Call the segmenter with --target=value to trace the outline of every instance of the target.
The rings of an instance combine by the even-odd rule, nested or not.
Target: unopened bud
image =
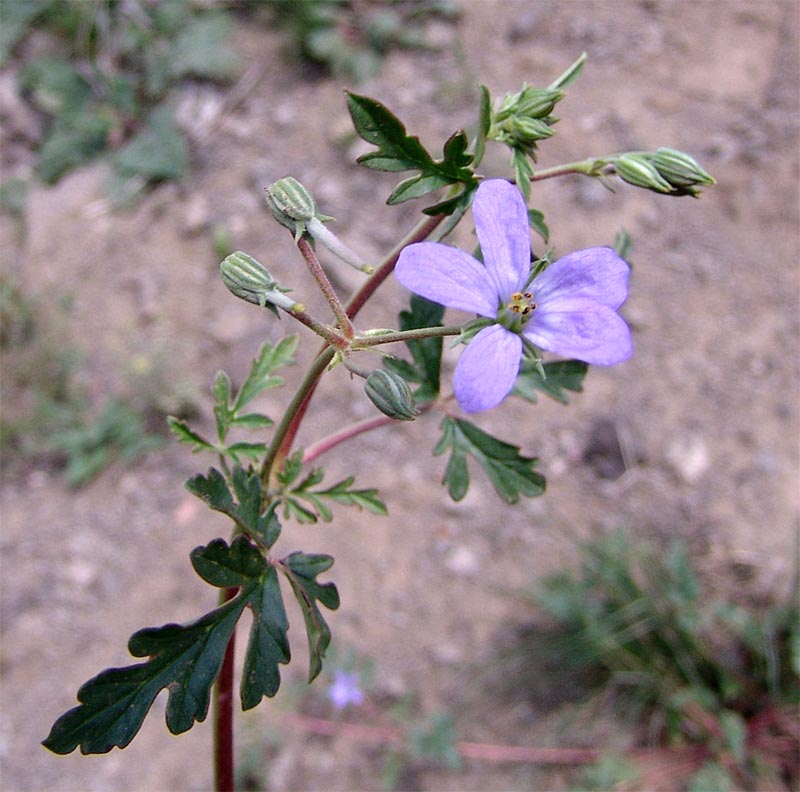
[[[508,94],[502,101],[495,115],[494,121],[501,121],[511,116],[542,119],[550,115],[555,106],[564,96],[563,91],[556,89],[536,89],[526,84],[521,91],[515,94]]]
[[[408,384],[402,377],[385,369],[375,369],[368,377],[365,384],[365,392],[376,407],[384,414],[393,419],[410,421],[414,419],[418,413],[412,393]]]
[[[666,180],[673,186],[677,188],[688,188],[698,185],[710,185],[715,183],[715,179],[700,167],[694,159],[686,153],[666,147],[662,147],[656,150],[651,159],[651,163]]]
[[[635,186],[641,187],[663,193],[673,192],[672,185],[662,177],[660,173],[644,154],[632,153],[626,153],[616,157],[613,161],[618,175],[625,181]]]
[[[302,310],[302,306],[285,295],[286,289],[281,288],[264,266],[252,257],[241,251],[236,251],[225,258],[220,265],[220,273],[224,284],[235,296],[252,303],[267,308],[277,315],[276,305],[288,311]]]

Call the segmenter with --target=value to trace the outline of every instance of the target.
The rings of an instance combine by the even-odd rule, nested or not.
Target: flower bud
[[[692,187],[696,185],[710,185],[715,183],[715,179],[700,167],[694,159],[686,153],[666,147],[662,147],[656,150],[650,161],[664,179],[674,187],[681,188]]]
[[[657,192],[666,193],[672,192],[672,185],[662,177],[660,173],[645,155],[636,153],[626,153],[618,156],[613,161],[617,174],[625,181],[635,186],[646,188]]]
[[[302,310],[302,306],[285,296],[286,289],[282,289],[262,264],[242,251],[236,251],[225,258],[220,265],[220,272],[224,285],[236,296],[251,303],[267,308],[277,315],[276,305],[288,311]]]
[[[365,392],[376,407],[384,414],[393,419],[411,421],[418,413],[412,393],[408,384],[402,377],[385,369],[375,369],[368,377],[365,384]]]
[[[296,222],[307,222],[316,216],[316,205],[310,192],[298,181],[290,175],[275,182],[266,188],[266,201],[275,218],[282,224],[294,230]]]

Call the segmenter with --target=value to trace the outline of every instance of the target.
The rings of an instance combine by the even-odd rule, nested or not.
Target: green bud
[[[376,369],[368,376],[365,386],[365,392],[374,405],[384,414],[393,419],[410,421],[414,419],[418,412],[415,406],[415,402],[408,383],[399,375],[384,369]]]
[[[289,311],[302,310],[302,306],[285,296],[286,289],[281,288],[264,266],[252,257],[241,251],[236,251],[225,258],[220,265],[220,273],[224,284],[234,295],[244,300],[268,309],[277,315],[276,305]]]
[[[271,211],[278,221],[285,225],[290,221],[290,228],[297,221],[307,222],[316,216],[316,206],[313,198],[308,190],[298,181],[292,177],[285,177],[275,182],[266,188],[266,201]]]
[[[540,119],[524,117],[515,117],[510,120],[506,126],[516,139],[522,142],[527,143],[547,138],[555,133],[546,122]]]
[[[672,185],[662,177],[658,171],[645,155],[634,153],[627,153],[617,156],[613,161],[618,175],[625,181],[633,185],[663,193],[673,192]]]
[[[525,84],[520,92],[506,95],[500,104],[494,116],[493,121],[499,123],[513,116],[517,118],[524,117],[538,119],[546,118],[552,111],[555,106],[564,96],[563,91],[556,89],[537,89]]]
[[[715,183],[715,179],[700,167],[694,159],[686,153],[666,147],[661,147],[652,155],[651,163],[658,171],[662,177],[675,187],[690,187],[696,185],[710,185]]]

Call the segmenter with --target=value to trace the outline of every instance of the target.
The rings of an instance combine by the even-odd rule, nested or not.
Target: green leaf
[[[150,114],[144,129],[129,141],[114,157],[114,163],[118,171],[126,176],[140,176],[148,181],[171,180],[180,179],[185,171],[188,161],[188,151],[186,142],[175,122],[171,109],[164,104],[155,108]]]
[[[400,359],[385,358],[384,365],[410,382],[421,385],[414,394],[415,401],[422,403],[435,399],[439,393],[441,360],[443,345],[443,340],[440,336],[423,339],[406,341],[405,343],[411,354],[413,362]],[[404,331],[421,328],[441,326],[445,310],[443,306],[413,294],[410,303],[410,310],[402,311],[399,315],[400,329]]]
[[[135,657],[150,657],[147,662],[121,668],[107,669],[84,684],[78,691],[79,705],[57,719],[43,745],[57,754],[68,754],[79,746],[83,754],[107,753],[114,746],[124,748],[134,738],[157,694],[166,687],[169,691],[166,716],[167,727],[174,734],[180,734],[205,719],[208,711],[211,685],[218,674],[230,636],[247,602],[247,593],[243,590],[239,596],[189,625],[172,624],[138,631],[130,638],[129,651]]]
[[[203,77],[213,79],[226,79],[232,76],[238,64],[238,58],[235,53],[225,42],[232,29],[232,23],[229,17],[222,13],[210,13],[194,16],[183,26],[170,48],[170,72],[173,78],[188,76]]]
[[[263,578],[258,592],[251,597],[250,604],[253,614],[253,620],[244,665],[240,689],[242,708],[246,710],[256,706],[264,696],[273,697],[278,691],[280,684],[279,664],[287,664],[290,660],[290,651],[287,635],[289,626],[275,568],[271,565]]]
[[[258,413],[247,413],[247,414],[235,416],[230,422],[229,426],[255,430],[270,427],[274,422],[268,416]]]
[[[474,163],[475,167],[482,162],[485,152],[486,142],[491,126],[491,116],[492,110],[490,92],[486,86],[480,84],[480,102],[478,130],[475,142],[475,158]]]
[[[393,172],[416,170],[419,174],[400,183],[391,194],[387,202],[392,205],[427,194],[444,186],[461,183],[468,185],[475,183],[474,173],[469,166],[475,157],[467,151],[469,140],[463,131],[456,131],[443,145],[443,158],[435,162],[416,136],[409,136],[403,123],[382,104],[370,98],[347,92],[348,107],[355,128],[360,137],[377,147],[377,151],[372,151],[358,158],[358,163],[377,170]]]
[[[408,136],[403,123],[382,104],[368,97],[346,92],[348,108],[357,134],[368,142],[378,147],[378,151],[365,154],[358,158],[359,163],[376,170],[391,171],[400,171],[418,169],[424,170],[433,166],[433,160],[417,137]]]
[[[167,422],[170,429],[178,438],[180,442],[186,443],[193,446],[192,450],[196,453],[203,451],[215,451],[214,446],[197,433],[190,429],[188,425],[182,420],[173,416],[167,416]]]
[[[271,504],[264,512],[263,508],[264,496],[261,479],[257,472],[249,473],[237,465],[232,473],[233,495],[222,474],[214,468],[209,469],[208,477],[199,474],[188,480],[185,486],[190,492],[205,501],[211,509],[225,514],[236,523],[239,528],[255,539],[261,541],[268,549],[277,539],[280,532],[280,524],[275,513],[275,504]],[[238,498],[238,504],[234,501],[233,493]]]
[[[551,89],[561,89],[568,86],[576,80],[580,74],[587,59],[587,55],[584,51],[561,75],[548,86]]]
[[[237,413],[254,398],[265,390],[283,385],[284,381],[282,377],[273,375],[273,371],[281,367],[294,364],[294,354],[298,346],[299,336],[295,334],[282,339],[274,346],[267,342],[263,344],[257,356],[252,362],[250,372],[238,392],[233,405],[233,411]]]
[[[211,585],[220,588],[230,588],[244,586],[266,574],[267,564],[259,549],[244,536],[238,535],[229,546],[223,539],[215,539],[206,546],[195,548],[190,555],[192,565],[199,576]]]
[[[308,472],[304,479],[282,495],[285,517],[293,517],[302,523],[313,523],[320,519],[328,523],[332,518],[332,514],[325,501],[364,508],[374,514],[385,515],[389,512],[374,488],[364,489],[351,489],[355,478],[351,476],[326,489],[320,490],[311,489],[323,481],[324,471],[320,468],[314,468]],[[286,469],[279,479],[286,488],[297,479],[299,472],[296,464],[302,460],[301,454],[296,454],[287,475]]]
[[[446,416],[439,428],[444,432],[433,452],[438,456],[450,448],[451,453],[442,482],[447,484],[450,495],[456,502],[466,495],[470,480],[467,459],[469,455],[481,465],[500,497],[509,503],[516,503],[521,495],[532,497],[541,495],[546,487],[544,477],[533,469],[537,462],[536,458],[523,457],[519,453],[519,448],[493,437],[467,421]]]
[[[528,209],[529,225],[543,240],[546,244],[549,240],[549,229],[545,222],[543,212],[535,209]]]
[[[568,394],[564,391],[581,392],[583,380],[588,370],[588,365],[580,361],[572,360],[544,363],[543,368],[545,376],[543,377],[537,365],[532,361],[524,360],[512,393],[533,403],[537,403],[537,391],[541,391],[556,400],[564,404],[568,404]]]
[[[294,552],[281,561],[281,570],[285,575],[291,586],[303,613],[305,622],[309,645],[309,682],[313,681],[322,669],[322,660],[331,638],[330,630],[319,609],[317,602],[331,610],[336,610],[340,603],[338,592],[334,583],[319,584],[316,580],[317,575],[328,570],[334,562],[332,556]]]
[[[90,160],[104,150],[114,121],[110,113],[103,109],[91,107],[85,111],[74,116],[60,117],[55,121],[39,151],[36,172],[43,181],[49,184],[55,183],[64,173]]]

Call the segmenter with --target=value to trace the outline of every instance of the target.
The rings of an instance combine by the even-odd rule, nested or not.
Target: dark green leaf
[[[317,602],[329,609],[334,610],[338,608],[340,603],[338,592],[334,583],[319,584],[316,580],[317,575],[328,570],[332,566],[334,559],[326,555],[313,555],[296,552],[283,559],[281,568],[288,580],[303,612],[309,644],[309,683],[321,672],[323,658],[331,637],[330,630],[318,607]]]
[[[433,166],[433,160],[417,138],[408,135],[402,122],[382,104],[368,97],[346,92],[348,108],[356,131],[364,140],[378,147],[378,151],[365,154],[358,158],[359,163],[376,170],[397,171],[417,169],[425,170]]]
[[[190,555],[192,565],[199,576],[211,585],[220,588],[230,588],[244,586],[263,575],[268,567],[260,550],[244,536],[240,535],[235,538],[230,546],[222,539],[215,539],[206,546],[195,548]]]
[[[347,92],[348,106],[356,131],[365,140],[379,148],[358,158],[357,162],[373,169],[393,172],[416,170],[419,174],[400,183],[390,195],[387,203],[395,204],[424,195],[447,185],[462,183],[469,185],[475,182],[473,171],[469,168],[474,156],[467,152],[468,140],[464,131],[455,132],[444,144],[442,159],[435,162],[416,136],[408,136],[405,126],[384,106],[375,100]]]
[[[186,482],[186,488],[206,502],[211,509],[224,513],[252,538],[260,541],[268,548],[277,540],[280,531],[280,525],[273,506],[264,511],[262,509],[264,499],[261,480],[257,472],[248,473],[238,466],[234,468],[232,477],[234,490],[238,503],[234,499],[222,474],[214,468],[210,469],[207,477],[198,474]]]
[[[439,455],[450,449],[451,453],[442,483],[447,484],[451,497],[457,501],[463,498],[467,491],[470,481],[467,460],[469,455],[481,465],[499,495],[508,503],[516,503],[521,495],[532,497],[544,493],[545,483],[543,476],[534,470],[537,460],[519,455],[519,448],[491,436],[465,420],[448,417],[441,424],[443,434],[434,450],[434,455]]]
[[[583,380],[588,370],[587,364],[574,360],[548,362],[543,365],[544,378],[537,365],[530,361],[523,361],[518,378],[512,393],[534,403],[537,401],[537,391],[541,391],[556,400],[564,404],[568,403],[568,394],[564,391],[581,392]]]
[[[287,664],[290,659],[290,650],[287,635],[289,626],[275,568],[270,565],[257,593],[252,596],[250,602],[253,613],[253,620],[244,665],[240,691],[242,707],[246,710],[256,706],[264,696],[274,696],[280,685],[279,664]]]
[[[207,477],[199,473],[186,481],[185,486],[188,491],[205,501],[211,509],[222,512],[230,516],[234,513],[234,502],[223,475],[214,468],[210,468]]]
[[[207,715],[211,685],[218,674],[229,638],[247,602],[248,592],[242,591],[239,596],[189,625],[168,624],[159,628],[148,628],[135,633],[130,639],[129,650],[134,657],[151,657],[147,662],[121,668],[107,669],[83,685],[78,692],[79,705],[57,719],[43,745],[55,753],[68,754],[79,746],[83,754],[107,753],[114,746],[125,748],[136,735],[155,697],[164,687],[169,690],[166,717],[168,729],[175,735],[186,731],[197,721],[203,721]]]
[[[545,243],[549,241],[549,229],[545,222],[543,212],[535,209],[528,209],[529,226],[542,238]]]
[[[405,342],[411,354],[413,363],[403,360],[387,358],[385,362],[386,367],[398,374],[408,381],[421,385],[414,394],[415,401],[422,403],[435,399],[439,392],[440,378],[440,370],[443,341],[441,337],[432,337],[426,339],[412,340]],[[410,303],[410,310],[402,311],[399,316],[400,329],[404,331],[428,327],[441,326],[445,307],[413,294]]]

